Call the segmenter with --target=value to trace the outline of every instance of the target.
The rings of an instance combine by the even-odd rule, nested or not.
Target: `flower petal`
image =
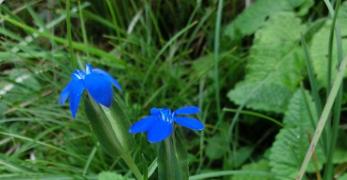
[[[71,80],[62,91],[60,94],[59,99],[59,104],[64,105],[66,101],[70,94],[72,84],[74,80]]]
[[[81,96],[84,90],[83,82],[80,80],[75,79],[71,81],[70,90],[69,100],[70,102],[70,108],[72,115],[73,118],[75,118],[78,108]]]
[[[88,74],[92,72],[93,68],[94,67],[90,64],[86,64],[85,70],[86,74]]]
[[[154,126],[149,129],[147,136],[147,140],[151,143],[156,143],[161,141],[165,139],[171,135],[173,130],[173,124],[161,120],[157,120],[156,122],[155,120]]]
[[[192,114],[196,114],[200,112],[200,111],[199,107],[193,106],[185,106],[183,107],[182,107],[176,110],[175,113],[178,114],[183,114],[187,115]]]
[[[189,128],[193,130],[202,130],[204,129],[204,125],[198,120],[193,118],[183,117],[175,117],[175,122],[182,126]]]
[[[97,103],[101,104],[107,107],[110,107],[112,102],[112,87],[111,83],[108,78],[108,77],[104,75],[99,73],[91,72],[90,74],[86,75],[84,80],[84,84],[89,93]]]
[[[121,87],[117,80],[110,75],[110,74],[103,70],[98,68],[94,68],[96,69],[93,69],[93,72],[99,73],[105,75],[116,88],[121,91],[122,88]]]
[[[134,134],[144,132],[148,130],[152,125],[153,127],[153,121],[157,120],[155,116],[147,116],[143,118],[138,121],[130,127],[129,132],[129,133]]]
[[[160,115],[160,113],[161,109],[159,108],[154,108],[156,107],[150,109],[150,114],[153,115]]]

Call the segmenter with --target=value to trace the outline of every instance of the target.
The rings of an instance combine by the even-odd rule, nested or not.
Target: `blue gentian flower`
[[[59,99],[59,103],[63,105],[68,98],[69,100],[71,113],[73,118],[75,118],[79,103],[81,97],[85,89],[86,89],[91,97],[98,103],[104,106],[109,107],[111,106],[113,94],[112,96],[112,84],[119,90],[121,90],[121,87],[117,80],[110,75],[106,72],[102,70],[97,68],[93,68],[90,64],[87,64],[85,71],[81,70],[75,70],[71,75],[71,81],[67,85],[62,91]]]
[[[196,114],[200,112],[200,108],[193,106],[185,106],[173,111],[167,108],[152,108],[150,111],[150,115],[144,117],[130,127],[129,132],[133,134],[145,132],[147,133],[147,140],[152,143],[160,142],[168,137],[172,134],[174,127],[174,122],[182,126],[189,128],[193,130],[199,130],[199,131],[204,129],[204,125],[198,120],[190,117],[180,116],[183,115],[191,115]]]

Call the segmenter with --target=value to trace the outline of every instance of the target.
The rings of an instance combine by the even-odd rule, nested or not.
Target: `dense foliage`
[[[336,1],[292,0],[263,0],[249,1],[245,0],[181,1],[90,0],[86,1],[72,0],[23,1],[0,0],[0,179],[97,179],[102,180],[135,178],[128,164],[122,160],[124,153],[133,157],[139,170],[150,179],[158,179],[158,162],[166,161],[161,156],[160,145],[147,143],[145,135],[124,137],[124,144],[129,143],[126,152],[109,150],[106,144],[113,144],[106,139],[114,135],[105,124],[98,123],[110,113],[115,112],[120,134],[128,131],[130,125],[146,115],[152,107],[168,107],[175,109],[185,105],[198,105],[202,111],[197,116],[205,125],[204,132],[192,131],[176,126],[177,146],[177,156],[185,160],[176,162],[177,166],[189,165],[189,179],[204,179],[213,178],[239,180],[295,179],[303,162],[316,128],[338,76],[338,68],[347,51],[347,2]],[[347,130],[344,106],[347,102],[347,95],[342,86],[334,99],[334,104],[324,130],[305,172],[304,179],[347,179]],[[89,102],[86,94],[80,105],[76,118],[72,118],[68,107],[58,105],[59,93],[69,81],[71,72],[75,69],[82,69],[88,63],[101,67],[118,79],[123,89],[113,98],[118,102],[110,112]],[[105,111],[105,116],[99,114]]]

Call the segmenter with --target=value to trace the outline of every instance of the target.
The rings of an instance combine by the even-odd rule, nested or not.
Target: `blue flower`
[[[193,130],[199,130],[199,131],[204,129],[204,125],[198,120],[193,118],[182,116],[180,115],[191,115],[196,114],[200,112],[200,108],[193,106],[185,106],[180,108],[175,111],[171,111],[170,109],[166,108],[152,108],[150,111],[150,115],[144,117],[130,127],[129,132],[133,134],[145,132],[147,133],[147,140],[152,143],[160,142],[168,137],[172,134],[174,127],[174,122],[182,126],[189,128]]]
[[[110,108],[112,101],[112,84],[119,90],[121,90],[121,87],[117,80],[110,75],[106,72],[102,70],[97,68],[93,68],[90,64],[87,64],[85,71],[81,70],[75,70],[71,75],[71,80],[67,85],[62,91],[60,95],[59,102],[61,105],[65,104],[66,100],[69,99],[71,113],[73,118],[75,118],[79,103],[81,97],[85,89],[86,89],[91,96],[96,102]]]

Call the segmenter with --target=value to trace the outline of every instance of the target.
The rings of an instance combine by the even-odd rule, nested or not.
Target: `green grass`
[[[346,173],[336,173],[347,161],[343,158],[338,158],[339,152],[347,156],[347,147],[336,139],[345,137],[344,106],[346,102],[346,94],[343,90],[343,79],[346,73],[337,71],[335,65],[340,63],[344,57],[344,49],[347,24],[343,18],[347,8],[339,0],[322,2],[285,0],[292,3],[272,3],[266,0],[257,0],[244,10],[245,1],[236,0],[228,1],[123,1],[99,0],[79,1],[30,0],[21,2],[6,0],[0,5],[0,179],[99,179],[102,173],[111,171],[129,178],[139,177],[141,173],[154,180],[158,178],[158,160],[157,151],[159,146],[148,143],[143,135],[130,136],[134,142],[126,156],[109,156],[84,111],[85,105],[82,100],[76,119],[71,118],[68,106],[59,106],[58,101],[59,93],[68,82],[72,71],[89,63],[106,70],[119,80],[124,90],[117,97],[121,103],[119,108],[126,114],[124,120],[135,122],[147,113],[152,106],[177,108],[184,105],[198,105],[203,111],[197,116],[207,127],[202,133],[176,128],[177,136],[183,137],[182,146],[186,148],[190,179],[270,179],[274,177],[280,179],[295,178],[306,154],[290,146],[283,147],[286,152],[293,152],[292,161],[279,164],[271,158],[276,155],[274,147],[282,142],[293,143],[296,136],[305,137],[304,143],[300,147],[306,150],[312,139],[314,147],[308,154],[299,175],[311,180],[320,177],[326,180]],[[286,29],[276,26],[276,16],[297,20],[300,27],[294,30]],[[239,87],[244,82],[252,82],[256,88],[238,94],[242,102],[228,94]],[[327,39],[322,45],[325,56],[314,48],[315,41],[319,41],[319,35],[326,26],[330,31],[324,35]],[[304,108],[296,109],[294,95],[298,91],[303,92]],[[309,116],[311,125],[307,128],[305,122],[291,122],[287,119],[304,119]],[[293,124],[302,126],[300,134],[284,134],[296,128]],[[292,39],[281,41],[282,36],[276,32],[287,33]],[[274,65],[268,62],[273,57],[284,61]],[[316,58],[326,59],[326,64],[317,64]],[[288,62],[295,64],[296,69],[290,69]],[[324,149],[323,157],[317,152],[320,148]],[[289,69],[284,69],[283,64],[288,65]],[[320,72],[322,66],[326,68],[324,72]],[[277,107],[270,103],[279,102]],[[141,172],[134,175],[137,168]],[[284,96],[278,101],[277,96]],[[312,164],[319,164],[314,169]],[[257,73],[258,77],[251,77]]]

